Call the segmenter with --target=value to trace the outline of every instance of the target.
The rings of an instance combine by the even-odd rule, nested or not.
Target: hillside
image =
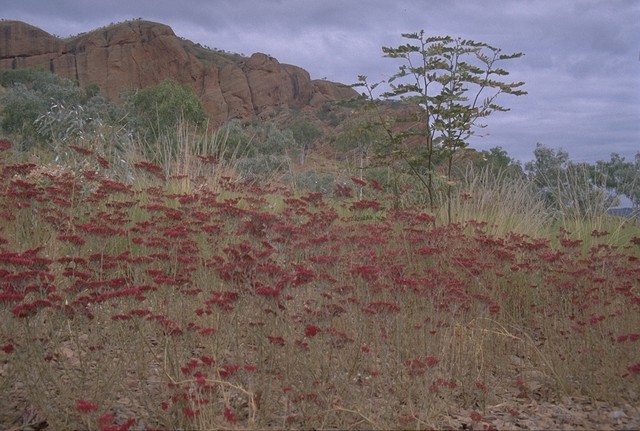
[[[17,21],[0,21],[0,69],[45,68],[63,77],[77,81],[83,87],[97,83],[102,94],[114,101],[119,102],[123,91],[155,85],[164,80],[171,79],[181,84],[190,86],[199,97],[213,124],[218,125],[235,118],[246,119],[256,116],[265,119],[274,117],[292,108],[302,110],[319,121],[317,113],[330,109],[327,102],[353,97],[356,93],[349,86],[324,80],[312,80],[308,72],[300,67],[280,63],[277,59],[262,53],[256,53],[248,57],[208,48],[177,36],[168,25],[143,20],[135,20],[108,26],[65,39],[59,38],[31,25]]]

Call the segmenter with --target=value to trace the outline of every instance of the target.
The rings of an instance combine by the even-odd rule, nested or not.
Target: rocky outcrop
[[[255,116],[268,116],[279,108],[317,108],[326,102],[355,96],[357,92],[343,85],[327,81],[311,80],[309,73],[302,68],[280,63],[274,58],[262,53],[253,54],[250,58],[205,48],[190,41],[177,37],[171,28],[162,24],[140,20],[135,20],[99,29],[64,40],[25,23],[14,21],[0,21],[0,69],[39,67],[46,68],[63,77],[77,81],[81,87],[96,83],[104,96],[119,102],[124,91],[151,86],[168,79],[190,86],[200,98],[213,123],[217,125],[234,118],[246,119]]]

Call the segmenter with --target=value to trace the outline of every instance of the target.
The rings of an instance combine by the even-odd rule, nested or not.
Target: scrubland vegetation
[[[300,119],[289,130],[258,122],[243,125],[236,121],[214,132],[205,130],[197,104],[178,122],[172,107],[145,118],[153,92],[133,94],[123,108],[113,105],[94,93],[45,75],[20,81],[13,78],[2,96],[4,138],[0,139],[0,378],[0,422],[6,428],[27,428],[115,430],[160,429],[408,429],[439,428],[452,413],[467,415],[469,428],[492,429],[489,410],[505,400],[561,401],[567,397],[581,397],[614,405],[640,402],[640,232],[637,219],[607,216],[612,190],[623,190],[636,204],[637,165],[613,155],[611,162],[580,166],[570,162],[566,153],[538,146],[535,161],[522,167],[499,148],[480,153],[460,150],[439,170],[433,181],[434,205],[430,205],[413,173],[374,149],[384,147],[384,132],[371,127],[350,129],[353,139],[332,142],[344,148],[343,157],[322,163],[313,149],[320,132]],[[181,107],[189,96],[170,84],[164,86]],[[63,92],[51,105],[51,92]],[[515,422],[520,413],[516,407],[510,413]]]

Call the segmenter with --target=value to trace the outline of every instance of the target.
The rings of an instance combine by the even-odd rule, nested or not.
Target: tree
[[[563,178],[566,174],[569,162],[569,153],[562,149],[553,149],[537,142],[534,152],[535,160],[525,163],[525,171],[537,189],[539,189],[547,201],[551,201],[551,195],[558,184],[563,182]]]
[[[567,217],[582,218],[587,216],[600,215],[617,203],[617,198],[607,188],[611,188],[604,175],[595,175],[596,170],[593,165],[586,163],[575,163],[570,160],[568,152],[561,149],[553,149],[538,143],[534,152],[535,160],[525,163],[525,171],[532,184],[538,191],[549,207],[560,217]]]
[[[487,170],[495,176],[502,175],[513,178],[524,178],[524,172],[520,163],[516,160],[510,157],[506,151],[502,147],[498,146],[480,152],[482,157],[481,161],[477,164],[479,168],[489,169]]]
[[[634,163],[629,165],[628,171],[624,181],[621,188],[619,189],[620,193],[625,194],[632,201],[634,208],[640,207],[640,152],[636,152],[634,160]]]
[[[434,166],[438,157],[447,160],[446,175],[450,179],[454,155],[457,151],[468,146],[469,138],[475,133],[475,129],[486,127],[480,121],[497,111],[505,112],[509,109],[495,103],[499,94],[523,95],[527,92],[522,90],[523,82],[504,82],[499,79],[509,74],[505,69],[498,67],[499,63],[521,57],[523,53],[503,54],[501,50],[485,43],[450,37],[426,37],[423,30],[418,33],[401,34],[409,43],[395,47],[382,47],[384,57],[404,60],[398,72],[386,81],[390,89],[382,94],[383,99],[399,99],[417,105],[421,108],[416,117],[421,127],[399,132],[385,126],[396,156],[402,158],[427,189],[429,204],[434,208]],[[421,136],[423,141],[418,159],[402,147],[402,142],[412,136]],[[358,85],[367,88],[369,98],[373,101],[373,91],[379,83],[369,85],[365,76],[360,76]],[[452,191],[449,185],[447,196]],[[381,118],[381,124],[386,124],[385,120]]]
[[[597,161],[594,170],[594,177],[601,182],[605,183],[608,188],[613,189],[619,194],[627,196],[632,201],[632,205],[636,208],[640,206],[640,152],[636,153],[633,163],[626,161],[625,158],[616,153],[612,153],[609,161]]]

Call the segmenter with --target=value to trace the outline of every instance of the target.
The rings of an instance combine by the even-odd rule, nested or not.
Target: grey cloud
[[[38,0],[4,1],[3,12],[6,18],[22,19],[55,34],[65,36],[126,19],[141,17],[170,25],[178,35],[209,46],[247,54],[259,51],[269,53],[282,62],[305,67],[313,76],[352,84],[361,73],[376,81],[397,71],[398,62],[383,58],[381,47],[405,43],[399,34],[423,29],[429,34],[458,36],[490,43],[508,52],[525,52],[524,57],[505,65],[514,81],[525,81],[529,96],[500,100],[511,112],[497,114],[488,120],[487,137],[474,139],[474,145],[484,148],[500,145],[516,158],[525,159],[532,156],[536,142],[565,148],[574,158],[603,159],[615,151],[631,158],[640,148],[640,71],[638,29],[640,3],[636,0],[589,0],[571,1],[549,0],[429,0],[366,0],[215,0],[170,0],[111,1],[63,0],[48,3]]]

